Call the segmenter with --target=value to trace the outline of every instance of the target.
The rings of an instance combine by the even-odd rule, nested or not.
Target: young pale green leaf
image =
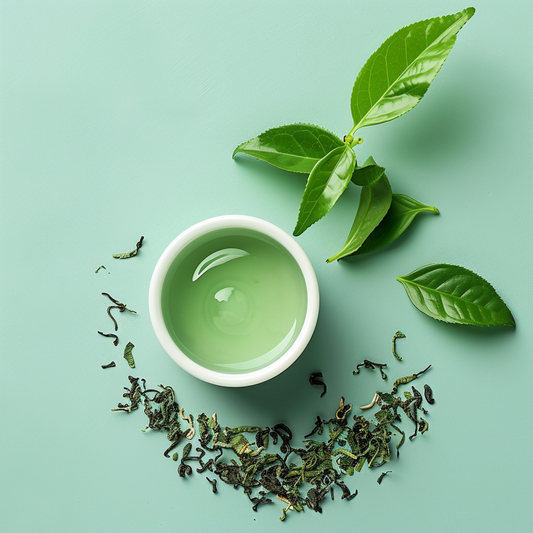
[[[352,254],[359,249],[366,239],[383,219],[390,207],[392,198],[392,191],[388,179],[384,173],[379,180],[371,185],[362,187],[358,208],[355,219],[346,242],[342,249],[335,255],[327,259],[328,263],[341,258]]]
[[[319,160],[324,157],[335,148],[344,146],[343,141],[329,131],[317,126],[309,124],[293,124],[270,129],[259,135],[239,145],[233,153],[233,157],[238,153],[244,153],[265,161],[284,170],[296,172],[310,173]]]
[[[456,40],[456,35],[463,26],[474,14],[474,8],[468,8],[456,14],[422,21],[403,27],[386,40],[371,56],[358,75],[353,88],[351,100],[351,107],[354,124],[353,132],[362,127],[378,124],[397,118],[417,105],[444,63]]]
[[[389,244],[401,236],[418,214],[425,211],[440,214],[437,208],[423,204],[408,196],[400,194],[393,194],[390,208],[385,217],[364,242],[362,246],[356,251],[354,255],[359,255],[371,252]]]
[[[515,327],[515,321],[510,311],[491,285],[483,278],[471,271],[463,267],[447,264],[431,264],[419,268],[406,276],[397,278],[403,285],[412,303],[423,313],[435,319],[451,323],[481,326],[510,326]]]
[[[327,214],[349,184],[356,162],[355,154],[352,148],[343,144],[343,146],[335,148],[319,161],[312,170],[309,176],[300,207],[297,224],[294,233],[295,237],[302,234],[307,228]]]
[[[369,157],[361,167],[357,166],[354,171],[351,181],[357,185],[362,186],[370,185],[378,181],[385,172],[385,168],[377,165],[372,157]]]

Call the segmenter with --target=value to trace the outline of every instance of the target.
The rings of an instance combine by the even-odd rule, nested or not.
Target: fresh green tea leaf
[[[259,135],[239,145],[233,153],[233,157],[238,153],[244,153],[265,161],[282,169],[297,172],[309,173],[320,160],[336,147],[344,146],[343,141],[329,131],[317,126],[309,124],[293,124],[270,129]]]
[[[363,186],[370,185],[378,181],[385,172],[385,168],[377,165],[372,157],[369,157],[361,167],[357,166],[354,171],[352,177],[352,182],[359,186]]]
[[[474,14],[474,8],[468,8],[456,14],[421,21],[402,28],[386,40],[371,56],[358,75],[352,91],[351,104],[354,127],[351,133],[362,127],[378,124],[397,118],[417,105],[444,63],[456,40],[456,35],[463,26]]]
[[[349,184],[356,162],[355,154],[352,148],[343,144],[343,146],[335,148],[319,161],[312,170],[309,176],[302,200],[296,227],[294,231],[295,236],[302,234],[307,228],[326,215]]]
[[[450,323],[474,325],[479,326],[510,326],[515,327],[515,321],[510,311],[491,285],[481,277],[473,272],[463,267],[447,264],[431,264],[419,268],[406,276],[397,278],[403,285],[412,303],[423,313],[433,318]]]
[[[376,183],[362,188],[358,209],[350,232],[346,242],[342,249],[336,254],[327,260],[328,263],[346,256],[352,254],[359,249],[366,239],[383,219],[390,207],[392,198],[392,191],[388,179],[384,173]]]
[[[408,196],[400,194],[393,194],[391,206],[385,217],[354,254],[357,255],[368,253],[388,245],[401,236],[418,214],[425,211],[440,214],[437,208],[423,204]]]

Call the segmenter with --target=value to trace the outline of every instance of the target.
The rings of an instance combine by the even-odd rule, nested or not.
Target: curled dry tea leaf
[[[336,254],[326,260],[328,263],[342,258],[352,254],[359,249],[366,239],[372,232],[385,216],[390,207],[392,198],[392,191],[388,179],[384,173],[379,180],[371,185],[362,188],[359,204],[355,219],[346,242],[342,249]]]
[[[427,265],[419,268],[405,276],[396,277],[403,285],[412,303],[423,313],[438,320],[450,323],[484,326],[510,326],[515,327],[515,321],[510,311],[490,283],[477,274],[463,267],[441,263]]]
[[[398,194],[393,194],[390,209],[377,227],[372,232],[364,242],[359,249],[354,252],[354,255],[359,255],[371,252],[381,248],[391,243],[400,237],[406,230],[417,215],[425,211],[440,214],[436,207],[425,205],[406,195]]]
[[[295,237],[302,234],[306,229],[327,214],[345,190],[349,183],[356,163],[356,158],[353,149],[347,144],[332,150],[316,164],[309,176],[300,207],[297,224],[294,233]]]
[[[381,483],[383,479],[387,474],[393,472],[389,470],[387,471],[383,471],[378,478],[377,481],[378,484],[382,484]]]
[[[128,342],[124,350],[124,358],[127,362],[130,367],[131,368],[135,368],[135,363],[134,358],[132,352],[134,345],[130,342]]]
[[[335,148],[344,146],[343,141],[334,134],[323,128],[309,124],[293,124],[270,129],[259,135],[239,145],[233,152],[233,157],[240,152],[257,158],[287,171],[309,173],[320,160]]]
[[[399,378],[394,382],[392,390],[391,389],[391,394],[396,394],[398,391],[398,387],[401,385],[409,383],[414,380],[419,376],[423,374],[428,371],[431,367],[433,365],[430,365],[421,371],[405,377]]]
[[[392,352],[394,356],[397,360],[402,361],[403,358],[397,353],[396,346],[396,340],[399,338],[406,338],[406,335],[400,331],[398,331],[393,335],[392,342]]]
[[[107,334],[100,331],[97,333],[104,337],[108,337],[113,338],[113,344],[116,346],[118,346],[119,340],[118,336],[115,334],[111,333]]]
[[[372,369],[378,368],[381,374],[382,379],[386,380],[387,376],[383,370],[383,368],[387,367],[387,364],[383,363],[379,363],[375,362],[365,359],[364,361],[356,366],[356,370],[353,371],[353,375],[357,375],[360,371],[360,367],[364,366],[365,368]]]
[[[430,404],[434,404],[435,402],[434,398],[433,397],[433,392],[431,388],[428,384],[425,384],[424,387],[424,394],[426,401]]]
[[[323,392],[321,393],[321,397],[322,397],[326,394],[327,390],[327,386],[326,386],[325,382],[317,378],[323,378],[323,376],[322,372],[311,373],[309,380],[310,385],[319,385],[323,387]]]
[[[402,28],[386,40],[371,56],[358,74],[352,91],[351,104],[354,127],[349,133],[353,134],[359,128],[393,120],[415,107],[424,95],[443,64],[456,41],[456,35],[463,26],[474,14],[474,8],[468,8],[456,14],[421,21]]]
[[[136,256],[139,250],[142,246],[144,238],[144,236],[141,236],[139,240],[136,244],[136,246],[134,250],[130,252],[117,254],[113,254],[112,257],[114,258],[121,259],[125,259],[130,258]]]

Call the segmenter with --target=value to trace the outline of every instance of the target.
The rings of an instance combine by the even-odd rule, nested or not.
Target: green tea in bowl
[[[261,382],[275,376],[292,364],[304,349],[312,335],[318,315],[318,288],[315,275],[308,258],[293,238],[272,224],[253,217],[227,216],[207,220],[194,226],[179,236],[165,251],[155,269],[150,288],[150,313],[155,332],[165,350],[184,369],[204,381],[227,386],[243,386]]]

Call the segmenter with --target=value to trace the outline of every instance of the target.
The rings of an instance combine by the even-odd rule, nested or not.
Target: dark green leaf
[[[298,219],[294,234],[296,236],[301,234],[310,226],[324,216],[330,210],[349,184],[356,162],[355,154],[352,148],[343,144],[343,146],[335,148],[319,161],[312,170],[309,176],[300,207]]]
[[[358,209],[350,232],[346,242],[342,249],[336,254],[328,259],[328,263],[354,253],[363,243],[381,221],[386,214],[390,207],[392,198],[392,191],[388,179],[384,173],[381,178],[375,183],[371,185],[362,187]]]
[[[362,127],[382,123],[397,118],[417,105],[444,63],[456,40],[456,35],[462,27],[474,14],[474,8],[467,8],[457,14],[421,21],[402,28],[387,39],[369,59],[358,75],[353,88],[351,100],[351,107],[354,124],[353,132]]]
[[[502,325],[515,326],[515,321],[510,311],[491,285],[481,277],[473,272],[463,267],[447,264],[431,264],[419,268],[408,275],[397,278],[403,285],[412,303],[423,313],[433,318],[450,323],[465,324],[481,326],[495,326]]]
[[[377,165],[372,157],[369,157],[361,167],[356,167],[352,176],[351,181],[357,185],[362,186],[370,185],[378,181],[385,172],[385,168]]]
[[[310,173],[319,160],[320,160],[336,147],[344,146],[343,141],[329,131],[317,126],[309,124],[293,124],[270,129],[246,142],[239,145],[233,153],[233,157],[238,153],[244,153],[265,161],[282,169],[297,172]]]
[[[392,194],[392,200],[391,207],[382,221],[370,235],[359,249],[355,253],[355,255],[363,254],[374,251],[391,243],[404,233],[418,213],[425,211],[432,212],[438,214],[439,212],[437,208],[423,204],[408,196],[399,194]]]

